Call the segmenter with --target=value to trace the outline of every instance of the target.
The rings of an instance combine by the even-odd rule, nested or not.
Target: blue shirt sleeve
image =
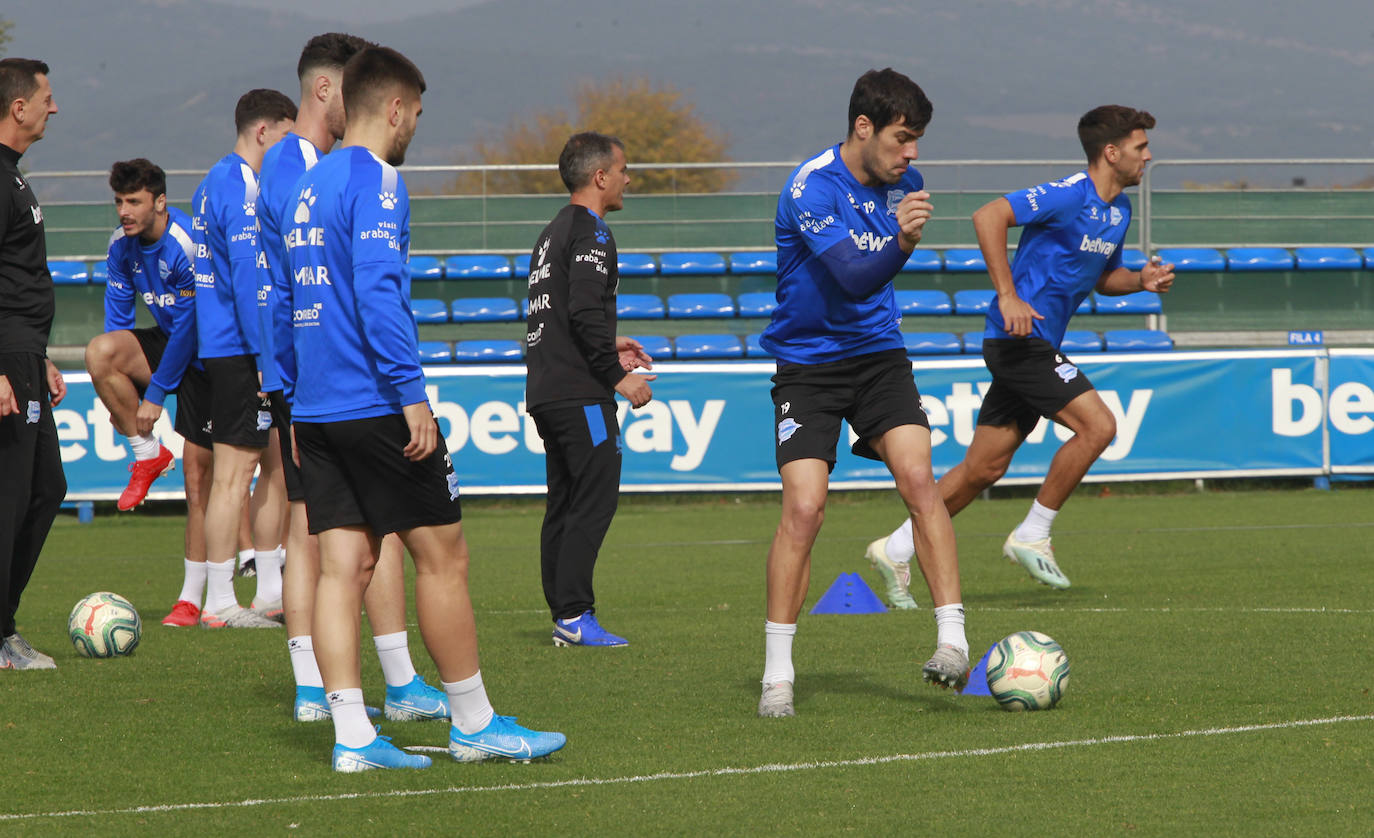
[[[829,250],[838,243],[849,238],[848,232],[842,220],[842,214],[834,186],[829,180],[813,173],[800,191],[794,187],[790,193],[784,193],[781,209],[792,229],[798,233],[812,254],[819,255]]]
[[[850,237],[846,237],[819,255],[819,259],[843,290],[853,299],[862,300],[872,295],[893,279],[904,265],[909,255],[894,243],[875,253],[866,253],[858,248]]]
[[[162,405],[167,392],[176,390],[195,355],[197,344],[195,301],[196,285],[189,254],[180,245],[175,248],[168,283],[176,299],[171,308],[172,324],[168,342],[158,367],[152,376],[144,398],[153,404]]]
[[[258,224],[256,216],[256,183],[245,183],[244,199],[241,204],[236,202],[221,205],[218,210],[222,213],[221,228],[225,234],[235,318],[249,353],[255,356],[261,355],[260,315],[257,303],[258,291],[262,283],[259,274],[259,263],[264,264],[258,245]],[[259,356],[259,369],[262,369]]]
[[[1076,189],[1062,181],[1055,181],[1008,193],[1005,197],[1012,207],[1017,225],[1037,224],[1045,227],[1054,228],[1071,222],[1083,206],[1083,199]]]
[[[132,280],[126,272],[121,255],[124,239],[120,237],[111,241],[107,257],[107,269],[108,275],[105,293],[104,306],[105,317],[104,328],[106,332],[124,329],[133,329],[136,323],[134,303],[135,295]]]

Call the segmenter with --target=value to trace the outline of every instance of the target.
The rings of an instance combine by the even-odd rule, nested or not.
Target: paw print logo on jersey
[[[312,187],[307,187],[300,195],[300,199],[293,218],[295,223],[300,224],[309,223],[311,216],[311,209],[316,202],[317,196],[313,194]]]
[[[595,233],[595,239],[600,244],[605,244],[609,239],[609,231],[603,228],[598,228]]]
[[[541,266],[544,264],[551,241],[551,239],[547,238],[542,241],[542,242],[538,250],[536,264],[536,266]]]
[[[379,192],[379,197],[382,207],[388,210],[392,210],[396,208],[397,199],[395,194],[391,192]]]
[[[250,217],[256,217],[256,211],[255,202],[243,202],[243,214]]]

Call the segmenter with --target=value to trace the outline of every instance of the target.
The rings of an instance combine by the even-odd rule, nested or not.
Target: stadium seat
[[[417,324],[422,323],[442,323],[448,321],[448,309],[443,300],[435,299],[411,299],[411,305],[412,313]]]
[[[901,270],[903,272],[939,272],[943,266],[943,261],[938,251],[917,249],[913,251]]]
[[[54,284],[61,285],[71,285],[88,284],[90,280],[90,273],[85,263],[79,261],[57,260],[48,262],[48,267]]]
[[[675,340],[675,358],[680,359],[730,359],[744,357],[744,348],[738,337],[732,334],[694,334],[678,336]]]
[[[717,253],[671,252],[660,255],[660,274],[664,276],[683,276],[722,275],[727,271],[724,257]]]
[[[1130,270],[1137,271],[1141,270],[1148,262],[1148,258],[1144,252],[1135,248],[1128,248],[1124,250],[1122,257],[1122,265]]]
[[[655,361],[671,359],[673,354],[672,346],[668,338],[658,335],[637,335],[632,337],[643,346],[645,352]]]
[[[768,251],[744,251],[731,254],[729,267],[730,273],[738,275],[775,275],[777,271],[777,263],[776,250]]]
[[[740,294],[737,301],[739,317],[768,317],[776,307],[776,296],[774,292],[746,292]]]
[[[1296,264],[1298,270],[1359,270],[1364,264],[1359,252],[1352,248],[1340,247],[1303,247],[1295,250]]]
[[[899,311],[904,315],[947,315],[952,314],[954,309],[949,297],[944,291],[934,290],[897,290],[895,294]]]
[[[771,357],[770,353],[762,347],[760,342],[761,334],[755,333],[746,336],[745,343],[745,353],[746,357],[755,358],[767,358]]]
[[[451,320],[456,323],[493,322],[510,322],[522,319],[521,310],[513,299],[506,297],[475,297],[473,298],[459,298],[452,301]],[[526,308],[529,300],[524,300]]]
[[[1222,271],[1226,270],[1226,260],[1224,255],[1218,250],[1206,248],[1169,248],[1160,250],[1157,253],[1162,262],[1174,264],[1176,272]]]
[[[1060,348],[1066,353],[1071,354],[1098,352],[1102,351],[1103,347],[1102,339],[1096,332],[1088,330],[1070,330],[1065,332]]]
[[[1166,351],[1173,348],[1173,341],[1165,332],[1139,329],[1127,329],[1123,330],[1108,330],[1103,333],[1106,351],[1113,352]]]
[[[522,253],[515,256],[512,261],[513,267],[513,277],[518,278],[527,278],[529,274],[531,263],[531,255],[528,253]]]
[[[1361,251],[1364,262],[1364,267],[1369,270],[1374,270],[1374,247],[1365,248]]]
[[[108,280],[108,265],[106,261],[102,260],[97,262],[92,263],[90,269],[90,282],[94,284],[106,284]]]
[[[954,292],[954,305],[955,313],[959,315],[970,315],[985,314],[996,295],[994,291],[989,289],[968,289]]]
[[[1240,247],[1228,249],[1226,255],[1227,269],[1231,271],[1283,271],[1292,269],[1294,262],[1292,253],[1286,249],[1274,247]]]
[[[454,348],[454,360],[460,363],[483,362],[518,362],[522,356],[520,341],[509,339],[489,339],[487,340],[461,340],[456,342]]]
[[[735,316],[734,301],[727,293],[683,293],[670,295],[667,300],[668,316],[675,319],[723,318],[731,318]]]
[[[963,354],[981,355],[984,336],[984,332],[981,330],[966,332],[963,335]]]
[[[459,254],[448,257],[444,264],[444,274],[447,279],[508,279],[512,277],[512,268],[510,260],[505,256],[497,254]]]
[[[657,272],[657,265],[652,255],[647,253],[618,253],[618,273],[620,277],[643,277],[654,276]]]
[[[443,278],[443,267],[436,256],[411,256],[408,263],[412,281],[419,280],[437,280]]]
[[[1094,292],[1093,295],[1096,314],[1159,314],[1162,310],[1160,296],[1154,292],[1140,291],[1129,294],[1118,296],[1109,296]]]
[[[1094,309],[1093,302],[1093,294],[1090,293],[1083,299],[1073,314],[1079,315],[1092,314]]]
[[[922,332],[918,333],[902,333],[907,355],[936,355],[959,354],[962,350],[962,345],[959,337],[952,333],[940,332]]]
[[[446,341],[418,341],[418,353],[422,363],[450,363],[453,359],[453,353],[450,344]]]
[[[975,249],[955,249],[945,251],[943,255],[945,272],[977,272],[986,271],[986,264],[980,251]]]
[[[662,300],[658,296],[651,294],[618,294],[617,299],[617,318],[627,320],[664,318],[666,310]]]

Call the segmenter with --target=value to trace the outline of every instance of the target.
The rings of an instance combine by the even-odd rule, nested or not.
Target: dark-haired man
[[[616,335],[617,250],[604,216],[623,207],[624,191],[629,182],[623,145],[618,139],[593,132],[572,135],[559,156],[559,173],[572,198],[540,235],[532,253],[528,282],[527,357],[527,408],[544,443],[548,494],[541,534],[542,587],[553,619],[552,640],[557,646],[626,646],[628,641],[603,629],[595,614],[593,573],[599,549],[617,508],[622,456],[614,393],[620,393],[637,409],[653,397],[645,376],[630,374],[631,369],[652,366],[638,341]]]
[[[67,389],[61,374],[46,355],[55,306],[53,283],[48,269],[42,210],[17,164],[25,151],[44,136],[48,119],[58,112],[48,74],[48,64],[34,59],[10,58],[0,60],[0,219],[0,476],[0,614],[0,669],[55,669],[54,658],[36,651],[17,631],[14,615],[67,489],[52,408],[64,399]]]
[[[194,247],[189,216],[167,203],[165,172],[150,161],[142,158],[114,163],[109,179],[120,224],[113,234],[108,248],[105,300],[105,332],[93,338],[86,348],[85,362],[95,390],[109,412],[113,426],[128,438],[135,457],[130,482],[116,505],[124,512],[141,504],[154,480],[174,467],[172,453],[151,434],[168,393],[177,393],[175,429],[183,438],[184,483],[187,506],[183,587],[171,612],[162,621],[165,626],[194,626],[198,620],[206,579],[204,519],[210,473],[212,439],[209,427],[209,382],[196,357],[197,339],[195,306]],[[136,300],[141,300],[153,316],[154,326],[136,328]]]
[[[239,627],[264,628],[280,626],[263,613],[239,605],[233,589],[233,562],[242,507],[254,472],[271,437],[270,401],[262,391],[265,363],[258,295],[270,281],[258,242],[257,175],[264,153],[292,128],[297,109],[290,99],[276,90],[256,89],[241,96],[235,108],[236,141],[233,151],[212,167],[193,195],[192,237],[195,244],[196,306],[199,356],[210,379],[213,446],[213,474],[206,515],[207,590],[199,624],[207,628]],[[256,604],[278,602],[281,597],[280,568],[258,563]]]
[[[363,704],[359,663],[360,605],[385,533],[398,532],[416,563],[416,610],[424,643],[434,659],[451,709],[449,752],[459,762],[499,757],[525,760],[549,754],[565,745],[563,734],[531,731],[495,714],[482,683],[473,613],[467,586],[468,551],[461,523],[458,481],[427,399],[417,348],[417,329],[410,309],[408,192],[397,169],[415,132],[425,83],[416,65],[393,49],[373,47],[358,52],[344,68],[342,87],[347,123],[341,146],[302,175],[290,224],[294,355],[283,371],[312,534],[319,535],[321,569],[313,621],[314,651],[323,679],[335,731],[332,765],[337,772],[428,767],[430,758],[401,752],[371,726]]]
[[[1174,281],[1173,266],[1152,261],[1137,272],[1123,267],[1121,249],[1131,218],[1131,203],[1124,190],[1139,183],[1151,155],[1146,132],[1156,124],[1151,113],[1111,104],[1093,109],[1079,120],[1078,133],[1089,167],[1064,179],[1011,192],[984,205],[972,216],[978,241],[997,295],[987,314],[982,352],[993,381],[983,400],[972,440],[963,460],[940,479],[939,490],[950,515],[956,514],[1005,473],[1015,452],[1042,417],[1062,424],[1075,433],[1056,453],[1030,511],[1004,542],[1003,554],[1043,584],[1063,590],[1071,584],[1054,559],[1050,531],[1053,518],[1116,434],[1115,419],[1084,373],[1059,350],[1069,319],[1090,291],[1116,296],[1140,291],[1167,292]],[[868,556],[875,566],[908,563],[914,548],[907,521],[892,534],[869,545]],[[1013,262],[1006,255],[1010,227],[1025,225]]]
[[[760,342],[778,360],[773,389],[776,459],[782,483],[782,517],[768,554],[764,676],[758,714],[765,717],[794,716],[792,642],[809,583],[811,550],[820,529],[842,420],[847,420],[858,437],[853,453],[885,463],[922,541],[921,564],[936,607],[937,650],[921,671],[928,682],[961,689],[967,678],[968,663],[954,534],[932,476],[930,433],[904,347],[892,281],[918,242],[932,211],[921,175],[910,165],[934,109],[921,88],[903,74],[887,69],[867,72],[858,79],[850,96],[847,138],[801,165],[792,173],[779,198],[775,227],[778,253],[777,306]]]

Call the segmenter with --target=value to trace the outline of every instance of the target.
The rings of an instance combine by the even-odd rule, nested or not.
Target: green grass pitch
[[[291,672],[282,631],[171,629],[159,624],[181,585],[181,519],[165,513],[100,514],[90,526],[59,518],[20,610],[20,629],[60,665],[55,672],[0,672],[0,753],[6,780],[0,803],[0,835],[261,834],[740,835],[744,834],[1213,835],[1367,835],[1374,813],[1368,792],[1374,754],[1374,671],[1367,665],[1373,613],[1374,508],[1368,489],[1098,495],[1099,489],[1081,490],[1056,522],[1056,550],[1075,587],[1055,593],[1000,558],[1000,543],[1030,502],[1024,498],[978,501],[956,519],[969,635],[977,655],[1013,630],[1038,629],[1063,644],[1073,668],[1065,699],[1051,712],[1006,714],[988,697],[956,696],[922,684],[918,669],[933,648],[934,626],[923,585],[913,585],[921,611],[842,616],[802,614],[795,646],[797,718],[755,718],[763,645],[764,556],[779,513],[775,496],[626,498],[597,567],[599,615],[632,645],[611,650],[553,648],[540,590],[537,554],[541,502],[471,500],[465,504],[484,676],[497,711],[568,735],[568,747],[543,763],[458,765],[439,752],[428,770],[336,775],[329,770],[331,726],[291,721]],[[840,572],[859,571],[877,589],[862,549],[902,515],[891,492],[833,496],[814,558],[808,609]],[[67,614],[81,595],[107,589],[131,599],[144,618],[143,642],[129,659],[79,659],[66,637]],[[439,747],[448,741],[444,723],[384,723],[398,746]],[[381,703],[382,678],[368,639],[364,639],[364,690],[371,703]],[[411,650],[422,675],[435,680],[411,615]],[[252,598],[252,580],[238,580],[240,601]]]

